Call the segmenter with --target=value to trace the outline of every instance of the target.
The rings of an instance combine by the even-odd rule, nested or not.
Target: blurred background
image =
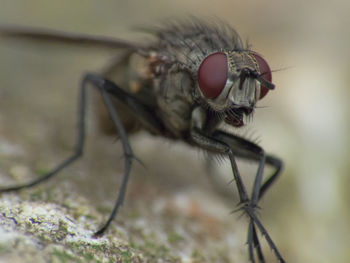
[[[244,40],[248,40],[254,50],[262,54],[275,72],[272,79],[277,88],[260,102],[261,109],[257,110],[253,121],[247,129],[252,138],[257,138],[266,151],[282,158],[286,166],[281,178],[271,189],[262,202],[261,218],[288,262],[349,262],[350,224],[350,203],[349,150],[350,143],[347,131],[350,125],[349,110],[350,52],[349,1],[328,1],[255,1],[219,0],[215,1],[195,0],[161,1],[157,0],[141,1],[93,1],[75,2],[64,0],[54,2],[41,0],[24,1],[0,0],[0,24],[13,24],[42,27],[81,33],[97,34],[132,40],[142,40],[142,36],[132,30],[134,26],[159,24],[163,20],[190,15],[212,18],[217,17],[231,24]],[[68,50],[58,45],[41,45],[0,41],[0,156],[34,165],[39,167],[38,160],[55,163],[55,154],[66,153],[71,149],[75,136],[75,106],[77,86],[83,72],[99,70],[111,55],[110,51],[91,51],[73,47]],[[183,151],[186,158],[202,166],[202,154],[156,140],[139,137],[134,142],[139,158],[150,168],[144,174],[165,171],[157,167],[160,159],[164,166],[176,165],[174,173],[191,176],[190,162],[181,171],[173,153]],[[111,162],[115,153],[101,142],[100,146],[94,146],[94,153],[87,153],[87,160],[96,161],[99,169],[109,165],[98,159],[101,154]],[[159,154],[164,157],[155,160],[151,153]],[[104,141],[96,135],[96,141]],[[21,150],[32,154],[21,154]]]

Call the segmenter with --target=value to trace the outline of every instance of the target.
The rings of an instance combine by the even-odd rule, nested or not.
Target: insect
[[[155,40],[143,45],[106,37],[97,37],[38,29],[15,27],[0,27],[1,36],[44,41],[52,41],[121,49],[119,56],[100,74],[89,73],[84,76],[80,86],[79,97],[78,133],[75,151],[72,155],[46,174],[32,181],[19,185],[0,189],[0,193],[15,191],[34,186],[50,178],[82,156],[84,147],[86,108],[86,95],[90,85],[97,89],[101,96],[96,98],[101,129],[107,133],[117,133],[122,144],[125,158],[125,168],[118,196],[113,210],[105,224],[95,233],[96,237],[102,235],[115,217],[124,199],[132,163],[136,158],[130,145],[128,135],[143,129],[153,134],[176,140],[180,140],[210,152],[228,157],[232,168],[233,177],[238,190],[240,202],[239,210],[243,211],[249,218],[248,231],[248,253],[251,261],[265,262],[258,234],[259,230],[280,262],[285,262],[274,243],[255,212],[259,201],[282,171],[283,165],[281,160],[266,153],[259,145],[244,138],[221,130],[221,124],[238,129],[252,116],[258,101],[264,98],[275,87],[272,83],[272,72],[266,60],[259,54],[246,47],[235,30],[224,22],[208,23],[196,18],[183,22],[171,22],[163,27],[151,29],[147,31],[155,36]],[[238,157],[259,162],[252,191],[249,195],[239,173],[236,161]],[[263,181],[264,164],[272,165],[275,169],[273,173]]]

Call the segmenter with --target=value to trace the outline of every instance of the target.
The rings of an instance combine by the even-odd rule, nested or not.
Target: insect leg
[[[130,145],[127,134],[114,107],[111,97],[112,96],[116,98],[126,105],[133,111],[137,113],[142,122],[146,122],[154,128],[152,129],[159,131],[161,128],[160,124],[156,118],[147,110],[145,106],[139,103],[134,97],[123,90],[116,85],[114,83],[94,74],[88,74],[83,78],[82,88],[85,88],[86,84],[90,83],[97,87],[101,93],[103,101],[108,111],[117,131],[122,143],[125,159],[125,168],[123,177],[117,199],[112,212],[106,222],[94,235],[96,237],[103,234],[117,214],[119,208],[122,204],[125,196],[127,184],[129,178],[132,162],[135,157]]]
[[[81,88],[79,93],[78,114],[78,126],[77,139],[74,153],[63,161],[53,169],[47,173],[38,178],[26,183],[12,186],[8,187],[0,188],[0,193],[17,191],[25,188],[29,188],[34,186],[51,178],[58,174],[59,171],[68,166],[78,159],[78,158],[82,156],[84,147],[85,137],[85,124],[86,102],[86,93],[85,88]]]
[[[260,263],[265,263],[265,261],[260,244],[256,230],[253,220],[250,220],[249,225],[248,232],[248,236],[247,241],[248,247],[249,257],[252,262],[253,263],[255,263],[254,254],[253,249],[255,248],[257,252],[258,258]]]
[[[160,123],[145,106],[140,103],[131,95],[127,93],[111,82],[93,74],[87,74],[83,79],[79,95],[78,133],[77,140],[74,153],[49,172],[39,178],[24,184],[4,188],[0,188],[0,193],[20,190],[24,188],[29,188],[49,179],[58,173],[58,172],[72,163],[77,159],[82,156],[84,147],[85,137],[85,124],[86,102],[86,90],[87,84],[91,83],[101,92],[102,98],[111,117],[121,139],[123,146],[125,158],[125,169],[119,194],[113,210],[104,226],[95,233],[95,236],[101,235],[106,230],[113,219],[116,216],[118,209],[122,203],[125,195],[126,187],[131,167],[132,159],[135,158],[132,151],[125,131],[114,108],[111,98],[112,96],[118,99],[133,111],[135,112],[142,123],[147,123],[149,129],[159,132],[163,129]]]
[[[259,200],[264,194],[276,180],[280,176],[283,169],[283,164],[282,160],[274,156],[267,154],[266,157],[266,163],[271,165],[275,167],[275,172],[270,175],[265,181],[261,187],[260,189]]]
[[[236,155],[243,158],[259,161],[259,168],[255,179],[252,193],[252,197],[248,206],[243,207],[250,217],[251,219],[250,224],[255,223],[265,237],[269,245],[274,252],[277,258],[282,262],[284,261],[272,240],[258,218],[255,214],[254,209],[257,205],[259,199],[279,176],[283,166],[282,161],[277,158],[270,155],[265,156],[263,149],[257,145],[243,138],[217,130],[213,135],[214,138],[227,144],[228,144]],[[253,239],[260,261],[264,263],[264,259],[262,256],[259,240],[254,226],[249,228],[248,233],[248,246],[252,239]],[[265,162],[272,165],[276,168],[275,172],[261,185],[263,169]]]
[[[249,259],[250,259],[252,263],[255,263],[254,253],[253,248],[254,250],[253,241],[255,246],[255,242],[253,240],[253,235],[254,231],[253,231],[255,228],[253,223],[252,220],[250,220],[248,230],[248,234],[247,241],[248,249]],[[258,244],[260,244],[259,241]]]
[[[236,162],[233,153],[232,148],[224,142],[218,140],[205,135],[196,128],[192,128],[191,132],[191,136],[195,143],[204,148],[208,150],[223,154],[227,154],[230,160],[233,173],[239,194],[240,199],[240,203],[243,204],[243,207],[250,203],[248,196],[240,176]],[[250,260],[254,263],[253,242],[255,247],[256,247],[258,251],[258,256],[262,255],[260,244],[257,237],[253,220],[251,218],[248,230],[248,251]],[[263,256],[259,257],[261,263],[265,262],[264,261]]]
[[[120,137],[122,144],[124,152],[125,160],[125,164],[124,173],[121,186],[119,192],[117,200],[114,206],[113,210],[108,219],[105,223],[94,235],[96,237],[102,235],[108,227],[116,215],[119,208],[123,202],[125,195],[127,184],[129,178],[132,162],[134,155],[132,150],[125,130],[119,118],[117,113],[114,108],[108,90],[111,88],[112,84],[106,81],[100,77],[92,74],[87,74],[84,78],[82,82],[82,89],[85,89],[87,84],[91,83],[97,88],[98,88],[101,93],[102,98],[107,109],[111,117]]]
[[[261,157],[259,153],[261,151],[261,147],[241,137],[226,133],[222,131],[214,131],[213,137],[230,145],[235,155],[236,156],[241,158],[250,160],[259,161]],[[260,188],[258,196],[258,201],[262,197],[272,184],[277,180],[281,173],[283,169],[283,162],[278,158],[272,155],[266,154],[265,157],[265,162],[275,168],[275,170],[264,182]]]
[[[254,223],[251,219],[250,221],[250,225],[252,226],[253,237],[254,247],[255,247],[257,251],[258,257],[261,263],[264,263],[265,261],[260,244]]]
[[[231,163],[232,168],[235,181],[237,185],[238,190],[241,204],[246,204],[249,200],[248,195],[240,175],[238,169],[233,152],[230,146],[223,142],[211,137],[204,134],[197,128],[193,127],[191,130],[191,137],[194,142],[198,145],[207,150],[216,152],[217,153],[224,154],[228,155]]]

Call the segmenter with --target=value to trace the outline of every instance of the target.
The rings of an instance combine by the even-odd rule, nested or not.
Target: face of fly
[[[272,76],[270,68],[265,59],[257,53],[252,51],[224,51],[210,54],[204,58],[199,67],[197,73],[197,78],[198,90],[203,100],[211,110],[222,115],[226,123],[237,127],[244,126],[243,117],[252,113],[258,100],[260,100],[267,94],[269,90],[274,88],[272,82]]]

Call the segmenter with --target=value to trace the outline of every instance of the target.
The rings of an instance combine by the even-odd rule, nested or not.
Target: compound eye
[[[254,52],[252,54],[256,60],[258,64],[261,76],[263,79],[271,83],[272,81],[272,75],[271,70],[268,64],[264,58],[260,55]],[[261,88],[259,100],[261,99],[268,93],[269,89],[262,85],[261,84]]]
[[[219,96],[225,86],[227,79],[228,72],[227,57],[224,53],[218,52],[210,55],[205,58],[202,62],[198,70],[198,81],[199,87],[202,93],[206,98],[213,99]]]

